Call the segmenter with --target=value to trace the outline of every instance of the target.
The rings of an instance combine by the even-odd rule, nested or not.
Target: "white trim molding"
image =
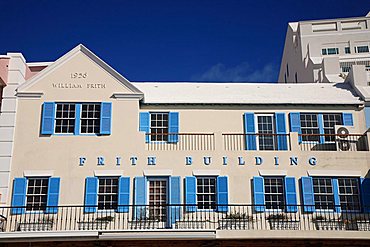
[[[219,170],[193,170],[193,175],[196,176],[217,176],[221,175],[221,171]]]
[[[172,170],[144,170],[143,172],[144,176],[172,176],[173,172]]]
[[[25,178],[26,177],[52,177],[54,174],[54,170],[24,170],[23,174]]]
[[[307,172],[309,176],[321,176],[338,177],[361,177],[361,173],[360,171],[352,170],[308,170]]]
[[[259,170],[260,177],[261,176],[287,176],[287,171],[285,170]]]
[[[123,171],[121,170],[94,170],[94,176],[121,176],[123,175]]]

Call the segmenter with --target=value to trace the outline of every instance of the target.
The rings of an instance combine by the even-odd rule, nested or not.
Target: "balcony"
[[[369,151],[368,146],[368,138],[366,134],[306,134],[300,134],[299,137],[300,142],[300,147],[301,151]]]
[[[311,213],[306,213],[308,207],[314,210],[315,206],[287,205],[289,206],[280,205],[278,209],[260,210],[266,208],[266,205],[213,205],[214,210],[196,210],[196,205],[167,205],[142,205],[138,206],[126,205],[118,206],[124,213],[119,213],[112,210],[97,211],[92,213],[85,213],[88,208],[83,206],[61,206],[53,208],[49,208],[48,213],[41,211],[32,211],[21,214],[13,214],[25,211],[21,208],[4,207],[0,208],[0,233],[23,232],[82,231],[127,231],[150,230],[174,230],[178,229],[187,230],[247,230],[256,231],[260,230],[319,231],[370,231],[370,213],[352,212],[344,212],[338,213],[333,210],[321,210]],[[341,206],[332,206],[336,209]],[[89,205],[89,209],[95,207]]]
[[[365,151],[369,151],[369,134],[299,134],[292,132],[287,134],[262,134],[226,133],[179,133],[145,134],[146,141],[145,146],[146,150],[153,151],[214,151],[218,150],[225,151],[297,151],[348,151],[352,152]]]
[[[182,151],[205,150],[215,150],[215,137],[214,133],[162,133],[160,134],[150,133],[145,134],[146,142],[146,150],[155,151],[161,151],[159,150],[168,151],[177,150]]]
[[[229,133],[222,133],[223,140],[223,144],[224,150],[231,151],[251,150],[268,151],[287,150],[291,150],[290,145],[290,134],[251,134]]]

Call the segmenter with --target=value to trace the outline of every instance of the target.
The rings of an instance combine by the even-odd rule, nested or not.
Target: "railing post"
[[[370,131],[367,131],[366,134],[366,139],[367,137],[366,144],[366,151],[370,151]]]
[[[215,151],[223,151],[224,147],[223,146],[223,139],[222,132],[215,132],[214,135],[214,139]]]
[[[300,151],[299,143],[298,138],[299,140],[298,136],[298,132],[291,132],[289,133],[290,143],[291,151],[294,152]]]

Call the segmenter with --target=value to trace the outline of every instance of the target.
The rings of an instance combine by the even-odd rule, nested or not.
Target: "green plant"
[[[100,222],[110,222],[114,220],[114,217],[112,216],[101,216],[103,217],[99,217],[95,219],[95,221]]]
[[[283,214],[272,214],[270,215],[265,219],[270,220],[288,220],[290,219],[287,215]]]
[[[39,219],[38,218],[38,223],[53,223],[54,222],[54,218],[52,217],[44,217]]]
[[[253,216],[250,216],[245,213],[241,213],[237,212],[239,213],[233,213],[227,214],[225,218],[227,219],[244,220],[249,221],[253,221]]]

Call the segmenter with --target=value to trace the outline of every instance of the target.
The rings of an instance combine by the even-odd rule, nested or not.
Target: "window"
[[[150,113],[150,125],[151,141],[168,141],[168,134],[169,122],[168,113]]]
[[[345,47],[345,54],[350,54],[351,52],[350,47]]]
[[[101,107],[100,104],[82,104],[81,125],[81,133],[99,133],[100,131],[100,117],[101,113],[100,111]]]
[[[98,209],[102,210],[117,209],[118,201],[118,177],[99,177],[98,194]]]
[[[342,125],[343,123],[342,118],[342,114],[323,114],[323,122],[324,134],[334,135],[335,133],[335,125]],[[325,136],[325,142],[334,142],[335,140],[335,136]]]
[[[332,55],[339,54],[339,49],[337,48],[323,48],[322,51],[322,55]]]
[[[149,218],[152,219],[157,219],[163,222],[165,222],[167,217],[167,212],[166,208],[167,200],[167,180],[165,179],[155,179],[153,180],[149,180],[149,199],[148,201],[150,206],[149,209]]]
[[[264,193],[265,199],[266,209],[284,209],[285,202],[284,197],[284,179],[281,177],[264,177],[264,187],[265,195]]]
[[[258,140],[258,144],[259,150],[275,150],[275,139],[273,134],[275,133],[274,126],[274,117],[271,113],[271,115],[257,115],[257,133],[259,134],[257,140]]]
[[[332,183],[332,179],[330,178],[313,178],[313,186],[314,192],[315,208],[318,209],[329,209],[333,210],[335,205],[334,200],[334,196]]]
[[[355,47],[355,52],[358,53],[368,53],[369,51],[369,47],[367,46],[359,46]]]
[[[48,178],[29,178],[28,181],[26,199],[26,210],[29,211],[34,211],[45,210],[47,205],[47,196],[48,192],[49,180]]]
[[[55,133],[62,134],[76,134],[76,123],[80,122],[80,128],[77,132],[85,134],[96,134],[100,133],[101,103],[86,103],[82,104],[68,103],[56,103],[55,129]],[[77,107],[79,110],[81,106],[81,113],[82,114],[78,114],[80,111],[77,111]]]
[[[73,134],[75,130],[75,121],[76,117],[75,112],[75,104],[63,103],[57,103],[56,106],[55,128],[55,133],[69,133]]]
[[[319,128],[318,123],[317,114],[307,113],[301,113],[300,116],[301,128],[303,136],[302,135],[302,140],[305,141],[319,141],[319,136],[312,136],[311,134],[319,134]],[[310,135],[305,136],[305,134],[309,134]]]
[[[359,184],[359,180],[356,178],[338,178],[339,195],[341,208],[342,210],[351,211],[360,211],[360,205]]]
[[[323,134],[327,134],[331,135],[335,134],[335,125],[343,125],[342,114],[338,113],[326,113],[322,114],[312,113],[301,113],[300,116],[302,134],[308,134],[307,136],[303,135],[302,138],[303,141],[313,141],[320,142],[320,136],[315,134],[320,134],[320,128],[323,128]],[[335,142],[335,136],[325,136],[325,142]],[[319,117],[322,120],[323,126],[319,126]]]
[[[198,209],[216,209],[216,177],[197,177],[197,201]]]
[[[360,200],[359,178],[339,178],[335,179],[331,178],[312,178],[314,192],[315,208],[318,209],[334,210],[334,207],[340,205],[341,210],[350,211],[360,211],[361,207]],[[336,193],[339,197],[339,200],[334,198]],[[338,184],[338,186],[333,186],[334,182]],[[333,189],[337,187],[339,189]]]

